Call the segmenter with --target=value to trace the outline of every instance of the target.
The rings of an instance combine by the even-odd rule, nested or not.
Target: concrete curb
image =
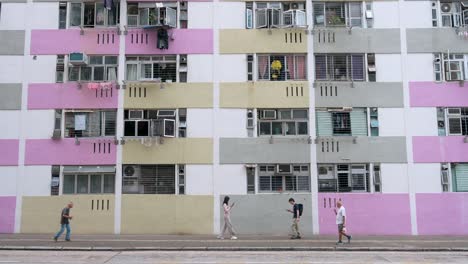
[[[78,247],[44,246],[0,246],[0,251],[14,250],[27,251],[102,251],[162,251],[330,251],[363,252],[389,251],[400,252],[468,252],[468,248],[415,248],[393,247]]]

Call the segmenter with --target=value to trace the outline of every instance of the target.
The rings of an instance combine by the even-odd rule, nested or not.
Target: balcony
[[[305,81],[261,81],[261,82],[227,83],[220,83],[220,107],[227,108],[309,108],[309,83]]]
[[[423,28],[419,29],[407,29],[407,41],[408,53],[422,53],[445,52],[448,50],[452,53],[468,53],[468,40],[464,34],[459,33],[463,31],[467,33],[467,29],[459,28],[461,29],[453,28]]]
[[[119,46],[120,42],[118,32],[116,28],[112,28],[108,29],[84,29],[83,31],[79,29],[55,30],[32,30],[31,35],[31,55],[44,55],[67,54],[74,52],[83,52],[87,54],[102,55],[117,55],[119,52]]]
[[[468,162],[468,141],[465,136],[447,136],[443,137],[433,136],[415,136],[413,139],[413,154],[414,162],[421,163],[467,162]]]
[[[377,106],[382,107],[403,107],[403,83],[383,83],[369,82],[356,82],[352,83],[348,82],[316,82],[314,85],[315,89],[316,107],[340,107],[344,106],[353,107],[373,107]]]
[[[18,165],[19,159],[19,140],[15,139],[0,139],[0,166],[14,166]],[[6,126],[5,129],[7,129]]]
[[[28,97],[28,109],[32,110],[33,109],[108,109],[117,108],[118,104],[118,91],[116,88],[116,84],[114,83],[103,88],[91,89],[87,88],[89,83],[83,83],[71,82],[69,83],[35,84],[29,84]],[[95,84],[99,86],[99,82]]]
[[[376,137],[354,136],[337,136],[335,137],[318,137],[316,140],[317,163],[366,163],[371,162],[394,163],[407,163],[406,148],[406,141],[405,137]]]
[[[213,164],[213,141],[209,138],[153,138],[149,137],[145,138],[134,138],[126,137],[124,147],[123,145],[122,163],[127,164]]]
[[[437,107],[441,106],[454,107],[468,107],[468,100],[465,98],[468,98],[468,82],[443,82],[439,83],[435,82],[410,82],[409,86],[410,90],[410,103],[411,107]]]
[[[168,42],[169,40],[168,49],[157,49],[157,31],[149,29],[132,29],[128,31],[126,38],[126,55],[138,55],[142,54],[149,55],[159,55],[166,54],[170,55],[179,54],[213,54],[213,30],[209,29],[171,29],[167,32],[169,33]]]
[[[207,108],[212,107],[213,101],[213,85],[210,83],[165,83],[143,82],[136,82],[132,83],[128,83],[125,92],[124,108],[131,108],[146,109],[155,108]]]
[[[400,40],[400,29],[378,29],[348,28],[316,28],[312,30],[314,41],[314,52],[317,53],[337,52],[350,53],[400,53],[401,49]]]
[[[57,140],[49,139],[35,139],[27,140],[26,143],[25,164],[28,165],[110,165],[116,163],[116,147],[114,138],[108,137],[103,137],[98,139],[92,138],[80,138],[77,140],[73,138],[66,138]]]

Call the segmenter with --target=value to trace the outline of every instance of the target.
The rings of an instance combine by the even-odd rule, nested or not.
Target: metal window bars
[[[364,69],[365,65],[365,59],[363,54],[315,54],[315,70],[316,80],[323,81],[365,81],[366,78]]]
[[[368,172],[369,164],[318,164],[318,186],[319,192],[370,192],[369,181],[369,170]]]
[[[176,165],[124,165],[124,174],[122,180],[122,193],[127,194],[127,193],[150,194],[176,194]],[[130,170],[126,170],[127,167],[133,167],[133,174],[125,174]],[[179,179],[179,185],[180,183],[180,177]]]

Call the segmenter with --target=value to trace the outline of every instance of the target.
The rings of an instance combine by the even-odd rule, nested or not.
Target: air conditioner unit
[[[299,4],[297,3],[292,3],[291,5],[291,9],[298,9],[299,8]]]
[[[319,166],[318,170],[319,178],[322,179],[333,179],[334,177],[334,167],[332,166]]]
[[[123,178],[133,178],[140,177],[141,175],[141,170],[140,166],[130,165],[126,165],[128,166],[124,166],[123,171]]]
[[[366,19],[373,19],[373,11],[369,10],[366,10],[365,15],[366,15]]]
[[[69,60],[70,64],[75,65],[87,65],[88,63],[88,58],[86,54],[82,53],[70,53],[69,56]]]
[[[292,173],[291,165],[289,164],[281,164],[277,165],[277,173]]]
[[[272,120],[276,119],[276,117],[277,119],[276,110],[263,110],[261,113],[261,119]]]
[[[143,119],[144,117],[144,111],[142,110],[129,110],[129,119],[132,120],[136,120]]]
[[[158,118],[163,117],[175,117],[176,115],[176,110],[158,110],[158,114],[157,112]]]
[[[441,12],[444,13],[450,13],[452,8],[451,3],[442,3],[441,6]]]

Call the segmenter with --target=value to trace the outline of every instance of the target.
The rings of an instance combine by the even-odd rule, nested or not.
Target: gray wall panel
[[[270,138],[265,138],[220,138],[220,163],[225,164],[263,163],[310,163],[311,144],[308,143],[308,138],[274,138],[270,144]]]
[[[315,95],[316,107],[340,107],[344,106],[353,107],[403,107],[403,84],[397,82],[393,83],[375,82],[356,82],[352,84],[348,82],[318,82],[314,84],[315,90]]]
[[[406,137],[356,137],[356,143],[353,143],[353,137],[342,137],[322,137],[317,139],[317,163],[353,163],[357,162],[362,163],[375,162],[398,163],[407,163],[406,144]]]
[[[251,234],[260,235],[264,234],[271,235],[282,235],[286,236],[291,233],[290,228],[292,221],[292,214],[285,210],[293,208],[288,202],[289,198],[294,198],[297,203],[302,203],[304,206],[303,214],[300,221],[300,231],[302,235],[312,235],[312,209],[311,194],[281,194],[242,195],[241,195],[227,195],[231,198],[230,203],[237,202],[231,212],[231,220],[235,231],[239,234]],[[221,209],[220,217],[221,221],[221,229],[224,223],[223,216],[223,210]],[[222,204],[224,197],[223,194],[220,198],[220,206]]]
[[[406,33],[407,35],[407,41],[408,53],[421,53],[444,52],[448,50],[452,53],[468,53],[468,40],[463,37],[457,35],[455,28],[425,28],[423,29],[407,29]]]
[[[0,30],[0,55],[24,55],[25,35],[25,31],[21,30]]]
[[[23,84],[1,84],[0,82],[0,110],[20,110],[21,108],[22,85]]]
[[[335,53],[339,52],[350,53],[401,53],[400,38],[400,29],[370,29],[354,28],[350,30],[343,28],[332,29],[330,28],[325,29],[314,29],[314,53]]]

